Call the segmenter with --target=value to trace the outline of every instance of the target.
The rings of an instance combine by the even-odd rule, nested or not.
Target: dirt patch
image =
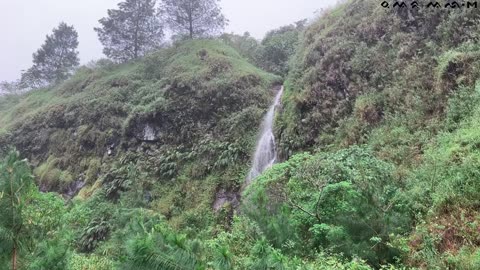
[[[450,207],[437,215],[437,216],[431,218],[427,225],[428,235],[414,234],[410,243],[413,250],[418,250],[422,249],[425,237],[432,237],[437,240],[435,245],[437,250],[441,253],[457,254],[462,248],[467,246],[480,247],[480,209],[466,209],[458,207]]]
[[[441,236],[441,239],[437,246],[438,250],[441,252],[447,252],[455,254],[464,246],[480,246],[480,212],[475,209],[448,209],[441,215],[440,215],[433,220],[433,223],[430,227],[430,233]]]

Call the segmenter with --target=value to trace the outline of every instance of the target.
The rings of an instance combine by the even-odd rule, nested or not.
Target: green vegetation
[[[257,62],[260,67],[270,72],[284,76],[288,75],[289,67],[289,62],[291,58],[295,53],[299,42],[300,36],[305,27],[307,20],[303,20],[291,25],[288,25],[268,32],[263,39],[259,48],[259,53],[257,57]]]
[[[409,266],[432,269],[476,269],[478,265],[478,227],[480,215],[478,211],[478,152],[474,145],[478,144],[477,127],[479,65],[477,23],[480,17],[475,11],[465,9],[454,12],[420,9],[409,14],[400,10],[385,10],[374,1],[349,1],[328,12],[305,30],[302,43],[293,62],[286,86],[284,111],[277,120],[277,132],[280,138],[282,156],[290,162],[298,152],[308,150],[333,160],[335,166],[342,166],[343,162],[334,158],[359,145],[368,149],[373,157],[389,164],[388,177],[373,174],[368,182],[381,191],[364,193],[368,185],[356,186],[356,178],[379,166],[369,162],[368,170],[361,170],[363,159],[352,161],[352,167],[361,171],[352,175],[343,175],[343,169],[333,169],[334,175],[321,175],[331,165],[319,163],[313,167],[320,176],[307,178],[314,187],[302,186],[296,191],[290,191],[302,178],[293,174],[283,178],[287,189],[285,200],[291,216],[301,207],[305,216],[316,214],[307,198],[314,201],[316,188],[321,187],[319,203],[324,203],[330,191],[343,196],[325,209],[329,211],[351,211],[348,222],[355,223],[355,213],[363,212],[376,234],[364,236],[374,248],[361,248],[361,238],[369,229],[349,235],[348,224],[335,223],[328,219],[328,213],[321,212],[311,230],[323,237],[317,245],[324,249],[342,252],[337,246],[350,246],[343,254],[347,255],[351,252],[373,264],[400,261]],[[320,185],[319,181],[335,181],[336,176],[343,177],[334,186]],[[282,178],[273,177],[271,188]],[[336,237],[333,245],[328,242],[329,237]],[[364,206],[359,198],[365,198],[368,202]],[[317,239],[313,236],[302,232],[309,239]],[[358,224],[352,227],[359,230],[362,225]],[[308,170],[300,166],[302,174]],[[339,203],[345,200],[356,203]],[[333,212],[339,219],[342,214]],[[305,198],[299,197],[306,190]],[[371,219],[381,216],[382,220]],[[302,220],[301,225],[309,224]],[[294,230],[298,235],[300,228]]]
[[[156,8],[156,0],[149,0],[137,1],[127,0],[118,4],[118,9],[112,9],[108,10],[108,16],[99,20],[101,27],[94,28],[98,35],[100,41],[104,47],[103,53],[111,59],[121,62],[125,62],[129,60],[138,58],[160,47],[160,45],[164,37],[162,23],[157,15]]]
[[[311,156],[307,154],[293,156],[288,162],[277,165],[258,179],[246,192],[246,212],[258,225],[275,247],[297,254],[304,254],[321,249],[335,253],[340,253],[349,258],[357,256],[367,260],[375,266],[392,259],[400,253],[388,243],[391,238],[407,231],[410,220],[406,208],[407,202],[400,185],[396,184],[392,174],[393,166],[377,159],[364,149],[353,147],[336,153]]]
[[[264,38],[260,42],[255,39],[246,31],[243,35],[229,34],[224,34],[220,37],[224,42],[234,48],[244,57],[257,66],[269,72],[285,77],[288,73],[290,66],[290,60],[295,53],[299,42],[302,31],[305,29],[306,19],[293,24],[281,27],[277,29],[268,32]]]
[[[10,264],[16,256],[19,269],[392,269],[480,269],[480,78],[479,15],[473,8],[452,11],[383,9],[375,0],[351,0],[329,10],[308,26],[298,24],[273,31],[260,43],[248,35],[223,35],[220,39],[182,41],[128,63],[117,65],[105,59],[82,67],[68,80],[59,85],[19,95],[8,95],[0,98],[0,154],[7,157],[0,165],[0,207],[4,218],[0,222],[0,263]],[[280,161],[254,180],[250,186],[243,188],[261,119],[273,97],[272,87],[283,79],[268,72],[286,77],[285,92],[276,116],[275,130]],[[32,166],[8,149],[15,146]],[[32,184],[34,180],[42,190],[58,193],[40,193]],[[8,192],[11,183],[19,192]],[[11,220],[24,226],[12,226]]]
[[[219,224],[218,230],[229,225],[230,214],[226,214],[223,222],[211,209],[215,196],[215,191],[223,188],[235,192],[239,190],[249,166],[250,154],[255,144],[256,129],[272,97],[271,87],[282,80],[247,63],[233,48],[213,40],[184,41],[150,55],[136,62],[119,65],[104,61],[82,68],[69,80],[52,88],[38,90],[18,96],[9,95],[1,99],[2,125],[1,145],[12,145],[24,153],[35,167],[34,172],[36,182],[42,190],[59,192],[67,197],[82,188],[77,197],[56,216],[62,226],[52,229],[52,242],[38,248],[53,258],[33,259],[32,265],[62,262],[58,269],[83,269],[87,267],[107,269],[130,263],[124,259],[132,255],[131,263],[141,263],[140,253],[132,247],[151,238],[165,238],[165,246],[151,246],[152,255],[171,247],[173,257],[163,259],[175,262],[178,244],[171,237],[186,237],[174,231],[181,231],[190,237],[211,235],[210,228]],[[144,219],[149,220],[161,213],[162,219],[152,220],[149,228],[143,230],[144,236],[137,236],[141,231],[129,231],[136,221],[129,221],[137,212],[146,212],[139,208],[149,208]],[[205,250],[197,259],[200,266],[208,263]],[[146,265],[157,264],[166,267],[162,261],[143,261]],[[127,209],[133,213],[129,214],[122,213]],[[167,234],[165,227],[172,227]]]
[[[54,88],[34,91],[22,96],[8,96],[1,101],[2,142],[14,144],[22,153],[28,153],[32,164],[38,164],[37,174],[42,182],[60,178],[60,174],[78,176],[86,171],[89,184],[97,180],[91,170],[99,170],[99,159],[110,164],[114,160],[107,155],[109,147],[118,155],[123,155],[122,148],[134,150],[144,147],[137,155],[160,175],[171,177],[181,168],[167,169],[164,159],[178,168],[181,159],[186,168],[196,156],[202,156],[206,164],[205,171],[212,169],[210,164],[220,167],[230,159],[240,159],[247,163],[256,132],[244,127],[257,126],[269,100],[268,88],[279,79],[260,70],[247,63],[231,48],[214,41],[203,40],[187,42],[145,57],[142,61],[114,67],[108,63],[100,62],[94,67],[82,67],[73,78]],[[146,126],[154,129],[154,140],[163,144],[142,143]],[[154,160],[140,153],[148,150],[160,153]],[[217,134],[223,134],[222,139],[216,140]],[[220,157],[224,160],[213,160]]]
[[[25,221],[23,217],[24,208],[30,192],[33,186],[33,178],[29,171],[27,163],[19,160],[19,153],[12,151],[0,165],[0,207],[2,216],[2,220],[0,224],[0,243],[1,259],[6,259],[10,254],[12,269],[14,270],[18,269],[18,255],[22,248],[30,238],[29,235],[32,231],[26,230]]]
[[[10,82],[4,81],[0,82],[0,95],[5,94],[19,94],[34,89],[60,83],[69,78],[80,63],[77,48],[79,44],[78,39],[78,34],[74,27],[68,25],[63,21],[57,27],[53,29],[51,35],[47,35],[44,43],[33,55],[33,65],[25,71],[22,71],[21,78],[15,81]],[[0,132],[2,131],[0,127]]]
[[[186,39],[203,38],[215,35],[222,31],[229,21],[224,16],[217,0],[162,0],[159,4],[159,12],[162,19],[169,27],[175,35],[173,39]]]
[[[78,39],[78,34],[74,27],[61,22],[58,27],[53,29],[53,33],[51,35],[47,35],[45,43],[33,55],[33,66],[23,73],[20,80],[19,85],[20,88],[38,88],[46,85],[63,81],[69,77],[75,68],[79,66],[79,61],[77,48],[79,44]]]

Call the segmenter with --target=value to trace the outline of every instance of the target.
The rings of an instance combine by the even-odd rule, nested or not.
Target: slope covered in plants
[[[478,88],[480,57],[478,44],[480,16],[476,9],[421,9],[383,8],[378,1],[347,1],[323,15],[306,29],[292,64],[286,85],[283,110],[277,120],[277,134],[284,163],[277,165],[250,188],[250,203],[268,211],[259,213],[252,212],[251,216],[266,235],[272,245],[292,254],[302,247],[308,250],[340,253],[349,258],[361,257],[373,266],[400,261],[406,265],[425,268],[475,269],[479,267],[479,226],[480,222],[478,164],[476,112],[478,108]],[[314,155],[296,155],[307,150]]]
[[[350,0],[327,11],[303,30],[304,25],[272,32],[269,41],[261,46],[249,36],[223,36],[222,41],[204,40],[181,42],[128,64],[116,65],[103,61],[80,69],[73,78],[53,88],[0,99],[0,142],[6,155],[8,145],[13,145],[33,163],[35,180],[43,190],[58,191],[69,197],[80,187],[79,195],[66,203],[54,193],[40,193],[33,188],[21,215],[27,224],[25,237],[18,240],[29,244],[19,254],[20,262],[32,269],[432,269],[480,269],[480,253],[480,159],[479,144],[480,89],[479,16],[475,9],[385,9],[375,0]],[[273,97],[271,89],[280,79],[253,66],[261,49],[276,48],[269,56],[275,60],[278,48],[288,48],[274,72],[286,74],[286,57],[297,47],[288,72],[282,104],[277,110],[275,129],[280,161],[242,190],[260,120]],[[1,165],[7,169],[2,177],[29,175],[24,163],[12,152]],[[217,210],[212,209],[217,195],[231,198]],[[289,43],[275,34],[290,36]],[[241,190],[243,205],[236,205]],[[297,46],[297,32],[303,31]],[[3,251],[0,260],[9,259]]]
[[[1,100],[2,145],[12,144],[38,168],[36,172],[41,186],[47,190],[64,191],[71,182],[79,180],[94,184],[103,164],[108,165],[129,153],[129,159],[139,159],[147,163],[145,167],[160,178],[169,180],[175,177],[182,166],[186,167],[191,159],[202,159],[204,163],[195,165],[196,177],[202,177],[215,169],[222,169],[231,162],[238,161],[247,163],[256,131],[245,127],[257,126],[271,98],[270,88],[279,79],[250,65],[239,56],[237,52],[219,42],[206,40],[186,42],[150,55],[139,61],[118,66],[103,60],[79,69],[73,78],[54,88],[34,91],[20,96],[8,96]]]
[[[43,265],[49,269],[86,269],[109,269],[128,253],[123,247],[138,233],[150,233],[154,226],[159,228],[154,237],[165,237],[165,247],[173,248],[171,256],[175,258],[177,242],[169,237],[185,237],[174,233],[186,232],[192,236],[228,222],[217,215],[212,208],[216,192],[222,190],[233,194],[238,191],[248,171],[250,156],[255,144],[256,130],[274,95],[273,86],[279,83],[280,79],[251,65],[229,46],[214,40],[197,40],[182,42],[161,50],[134,62],[118,65],[103,60],[80,68],[72,78],[52,88],[36,90],[19,96],[10,95],[0,98],[1,150],[6,155],[13,146],[33,165],[33,173],[40,190],[57,192],[74,201],[64,207],[57,196],[35,192],[24,217],[32,223],[31,230],[37,233],[34,243],[45,241],[46,233],[54,234],[52,241],[43,245],[34,245],[20,254],[26,265]],[[129,228],[138,222],[142,223],[141,228]],[[229,209],[223,218],[232,218]],[[95,256],[105,253],[112,253],[107,256]],[[149,209],[145,214],[141,208]],[[50,254],[43,258],[43,252]]]

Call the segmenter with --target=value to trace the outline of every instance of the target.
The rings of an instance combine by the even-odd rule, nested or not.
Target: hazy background
[[[32,55],[43,43],[47,34],[62,21],[74,26],[79,34],[79,48],[81,63],[87,63],[91,60],[102,58],[102,47],[93,28],[98,25],[98,20],[106,15],[107,9],[116,8],[120,0],[25,0],[21,1],[13,0],[0,0],[0,34],[1,38],[0,45],[0,81],[10,81],[18,79],[22,70],[28,69],[31,65]],[[246,31],[250,32],[252,36],[261,39],[267,31],[307,18],[313,18],[316,12],[333,5],[338,0],[221,0],[221,4],[224,14],[230,21],[226,31],[242,34]]]

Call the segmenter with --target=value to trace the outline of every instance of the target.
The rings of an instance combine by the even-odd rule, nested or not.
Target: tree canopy
[[[305,29],[306,20],[302,20],[293,24],[281,27],[277,29],[269,31],[261,42],[260,50],[257,61],[258,65],[270,72],[284,76],[289,72],[289,61],[296,51],[300,36],[300,33]]]
[[[79,65],[79,61],[77,48],[79,44],[78,39],[78,34],[74,27],[61,22],[58,27],[53,29],[53,33],[51,35],[47,35],[45,43],[33,55],[33,66],[22,74],[21,83],[22,87],[27,88],[35,88],[44,86],[53,83],[57,83],[66,79],[71,75],[74,68]]]
[[[222,13],[221,9],[218,5],[218,0],[163,0],[160,5],[160,13],[162,17],[174,33],[180,36],[186,36],[191,39],[199,37],[214,35],[222,31],[228,22]]]
[[[160,46],[164,36],[163,26],[155,8],[156,4],[156,0],[127,0],[118,4],[118,9],[112,9],[108,10],[108,16],[99,20],[101,27],[94,28],[98,35],[100,40],[104,47],[103,51],[106,56],[117,61],[123,62],[140,57]]]

